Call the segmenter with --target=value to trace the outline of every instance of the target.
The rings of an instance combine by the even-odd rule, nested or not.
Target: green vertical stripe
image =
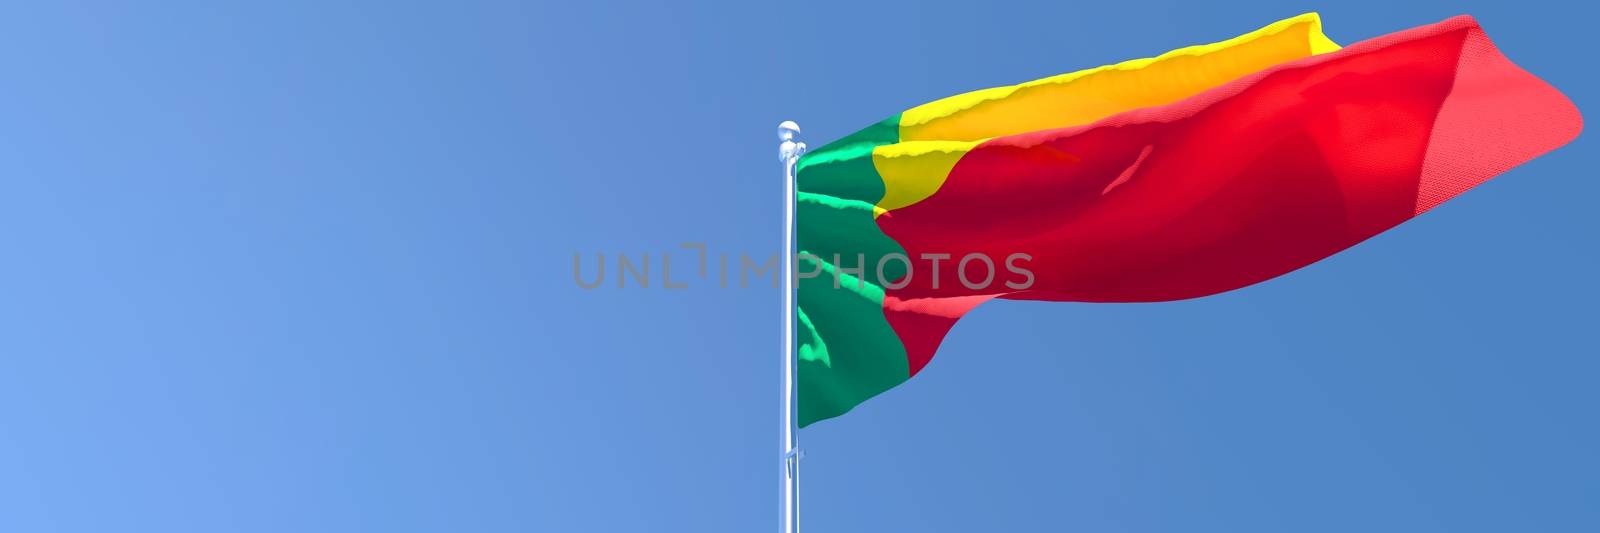
[[[909,369],[903,344],[886,321],[883,311],[884,292],[877,282],[876,266],[883,255],[905,251],[880,231],[872,215],[872,207],[884,196],[884,183],[873,166],[871,154],[873,147],[898,142],[899,119],[897,115],[807,154],[798,165],[796,214],[798,251],[821,259],[801,258],[796,275],[815,272],[816,276],[798,280],[798,413],[800,426],[843,414],[860,403],[908,379]],[[887,261],[884,279],[893,280],[904,274],[904,261]],[[863,268],[861,281],[847,273],[833,271],[834,254],[845,269]],[[837,273],[840,287],[834,288]]]

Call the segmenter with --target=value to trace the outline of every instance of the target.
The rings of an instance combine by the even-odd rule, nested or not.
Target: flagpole
[[[782,425],[781,468],[782,495],[781,514],[783,533],[799,533],[799,453],[797,429],[794,422],[795,348],[794,338],[795,310],[794,298],[796,289],[793,282],[796,191],[795,179],[797,163],[806,150],[806,145],[798,141],[799,127],[794,121],[784,121],[779,125],[780,159],[784,166],[784,231],[782,259],[783,348],[782,352],[783,364],[781,412]]]

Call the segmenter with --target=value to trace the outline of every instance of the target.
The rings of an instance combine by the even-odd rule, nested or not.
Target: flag
[[[1509,169],[1571,141],[1582,130],[1580,113],[1560,92],[1505,59],[1472,18],[1462,16],[1340,47],[1323,35],[1319,16],[1306,13],[1229,40],[1011,86],[976,91],[917,106],[807,154],[797,166],[797,395],[800,426],[836,416],[923,371],[954,322],[973,308],[992,299],[1094,302],[1152,302],[1195,298],[1248,286],[1316,262],[1403,222]]]

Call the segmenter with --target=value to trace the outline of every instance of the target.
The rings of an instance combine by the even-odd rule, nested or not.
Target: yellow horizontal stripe
[[[1314,12],[1279,21],[1226,41],[1177,49],[1153,58],[1138,59],[1055,76],[1016,85],[980,90],[939,100],[907,110],[900,119],[900,141],[978,141],[993,137],[1086,124],[1124,111],[1170,103],[1271,66],[1340,48],[1322,33],[1320,17]]]
[[[1272,23],[1260,29],[1225,41],[1174,50],[1153,58],[1132,60],[1015,85],[975,91],[922,105],[902,113],[899,127],[900,143],[877,146],[872,151],[872,161],[885,186],[885,194],[875,207],[874,216],[917,203],[938,191],[956,162],[976,145],[990,138],[1034,131],[1083,125],[1123,111],[1170,103],[1278,64],[1336,50],[1340,47],[1323,34],[1319,14],[1309,13]]]

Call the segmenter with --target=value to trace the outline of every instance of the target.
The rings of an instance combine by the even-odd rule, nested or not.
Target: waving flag
[[[1097,302],[1152,302],[1201,297],[1264,281],[1320,260],[1420,214],[1500,173],[1568,142],[1582,130],[1580,113],[1560,92],[1506,60],[1471,17],[1458,17],[1340,48],[1322,34],[1319,17],[1308,13],[1229,40],[1016,85],[972,92],[917,106],[802,157],[797,170],[798,308],[798,412],[801,426],[841,414],[923,370],[951,326],[966,312],[991,299]]]

